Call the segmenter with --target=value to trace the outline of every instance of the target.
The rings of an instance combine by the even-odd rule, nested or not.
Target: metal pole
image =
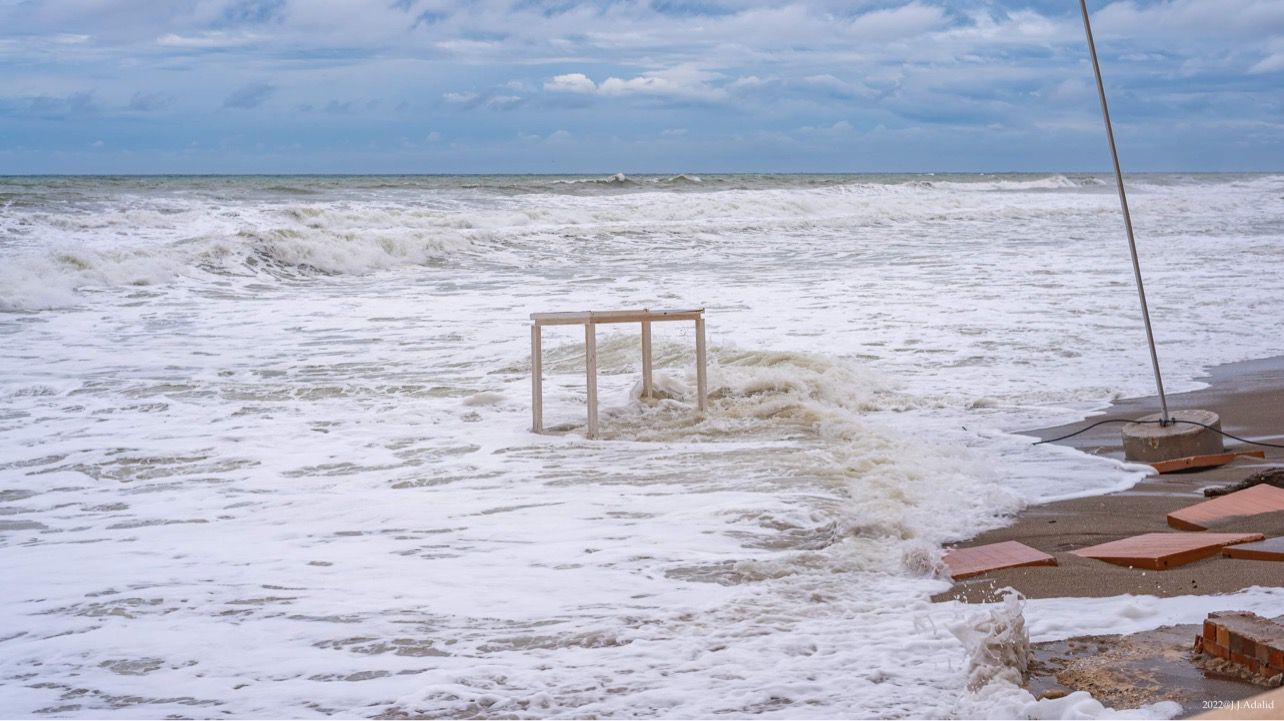
[[[1085,0],[1080,0],[1083,21],[1094,72],[1116,178],[1118,191],[1134,272],[1157,390],[1161,406],[1161,425],[1167,425],[1172,422],[1169,415],[1144,288],[1126,194],[1099,63],[1091,28]]]

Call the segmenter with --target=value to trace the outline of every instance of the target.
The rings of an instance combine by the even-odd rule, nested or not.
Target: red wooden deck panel
[[[1092,558],[1114,564],[1154,570],[1164,570],[1215,555],[1225,546],[1263,540],[1263,535],[1259,533],[1165,533],[1161,532],[1141,535],[1080,549],[1071,553],[1083,557]]]
[[[943,559],[948,568],[953,579],[958,580],[982,574],[986,572],[1000,569],[1026,566],[1057,565],[1054,557],[1014,540],[968,548],[953,549],[945,554]]]
[[[1202,531],[1219,521],[1236,517],[1253,515],[1284,510],[1284,489],[1265,484],[1261,484],[1175,511],[1167,515],[1168,525],[1182,530]]]
[[[1261,542],[1230,546],[1223,549],[1223,554],[1228,557],[1251,560],[1284,561],[1284,537],[1274,537]]]
[[[1251,450],[1249,451],[1234,451],[1218,454],[1185,457],[1166,461],[1155,462],[1150,464],[1161,474],[1203,468],[1215,467],[1227,464],[1241,456],[1259,458],[1265,458],[1264,451]]]

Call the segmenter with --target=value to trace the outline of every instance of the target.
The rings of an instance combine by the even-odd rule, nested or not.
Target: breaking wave
[[[655,344],[656,392],[644,399],[640,380],[633,386],[627,405],[602,408],[600,434],[605,439],[659,443],[790,439],[815,451],[798,454],[789,476],[810,479],[843,500],[829,508],[824,521],[813,519],[804,525],[824,527],[833,539],[857,537],[881,540],[879,553],[860,552],[861,565],[877,564],[885,571],[900,571],[902,560],[920,551],[911,541],[934,545],[963,538],[1021,508],[1021,496],[994,483],[984,463],[955,446],[939,445],[900,433],[870,419],[869,414],[931,408],[937,401],[899,390],[896,383],[869,368],[836,356],[788,351],[758,351],[719,346],[709,349],[709,413],[703,417],[695,412],[694,356],[689,347],[672,342]],[[637,336],[611,335],[597,346],[600,375],[636,374]],[[549,349],[544,367],[549,374],[582,373],[582,346],[573,344]],[[555,430],[581,432],[580,422],[561,425]],[[825,561],[847,564],[851,558],[832,558]]]
[[[1018,609],[971,619],[971,645],[950,634],[953,604],[935,604],[942,544],[971,536],[1023,502],[1125,487],[1141,475],[1109,461],[1007,435],[1150,383],[1116,307],[1128,301],[1126,264],[1104,267],[1118,243],[1113,189],[975,186],[979,183],[1062,183],[1054,176],[632,177],[633,185],[556,185],[551,178],[0,180],[0,291],[6,303],[90,306],[81,311],[0,317],[8,361],[0,392],[10,521],[0,541],[24,581],[0,586],[15,623],[0,662],[12,708],[24,713],[164,715],[454,717],[792,716],[947,717],[1040,715],[1029,695],[998,678],[1021,653]],[[1167,357],[1178,385],[1208,363],[1281,353],[1278,335],[1256,332],[1250,319],[1269,316],[1281,282],[1227,283],[1248,267],[1280,259],[1279,175],[1199,182],[1159,178],[1141,188],[1138,218],[1166,251],[1153,255],[1157,282],[1157,305],[1183,309],[1166,327],[1188,340]],[[582,440],[585,384],[579,327],[547,331],[545,421],[552,434],[530,435],[528,312],[649,303],[708,305],[710,413],[696,414],[690,324],[656,324],[656,397],[641,397],[637,326],[602,329],[598,352],[602,442]],[[1140,616],[1036,605],[1025,613],[1031,635]],[[967,645],[1004,664],[966,704]],[[1072,695],[1057,702],[1069,714],[1099,709]]]
[[[1084,177],[1073,179],[1064,175],[1053,175],[1048,177],[1016,180],[1008,179],[991,180],[984,176],[962,180],[945,180],[919,181],[922,186],[940,189],[952,189],[979,192],[1056,190],[1074,189],[1084,187],[1095,187],[1105,184],[1100,179],[1093,177]]]
[[[87,179],[65,181],[43,195],[21,183],[1,193],[7,211],[0,220],[0,308],[4,310],[38,310],[78,304],[87,290],[165,285],[179,278],[237,275],[299,279],[313,276],[366,274],[398,268],[483,265],[525,270],[593,258],[636,263],[661,248],[673,259],[716,259],[757,262],[784,247],[832,258],[835,246],[825,240],[904,224],[977,219],[1029,221],[1020,193],[1039,193],[1043,204],[1068,213],[1086,213],[1083,193],[1098,193],[1105,208],[1109,189],[1095,176],[966,176],[868,178],[861,176],[719,176],[709,179],[683,174],[635,179],[620,173],[602,178],[546,179],[354,179],[348,189],[338,179],[236,180],[185,179],[173,188],[152,182],[123,190]],[[629,188],[628,193],[564,192],[562,188]],[[1226,182],[1278,184],[1278,176]],[[1185,192],[1182,185],[1160,184],[1161,192]]]

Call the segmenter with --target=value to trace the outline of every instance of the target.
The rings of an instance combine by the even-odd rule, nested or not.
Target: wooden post
[[[541,434],[543,429],[542,406],[542,357],[541,326],[537,322],[531,326],[531,361],[532,383],[532,432]]]
[[[590,321],[585,324],[586,375],[587,389],[587,437],[591,439],[596,438],[598,434],[597,366],[596,332],[594,323]]]
[[[642,330],[642,362],[643,384],[642,396],[649,399],[653,397],[652,348],[651,329],[651,321],[645,320],[641,322]]]
[[[696,335],[696,363],[697,385],[697,398],[698,410],[702,413],[707,410],[707,378],[705,324],[702,313],[695,319]]]

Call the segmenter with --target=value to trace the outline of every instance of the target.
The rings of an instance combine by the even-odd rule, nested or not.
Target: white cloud
[[[837,136],[850,134],[854,130],[854,126],[848,120],[841,120],[832,124],[823,126],[805,126],[797,129],[798,133],[804,135]]]
[[[490,53],[497,50],[502,50],[502,44],[494,41],[483,41],[468,39],[456,38],[435,43],[435,47],[446,52],[457,54],[472,55]]]
[[[685,64],[670,69],[648,73],[630,78],[609,77],[599,85],[598,90],[601,95],[612,96],[643,95],[686,99],[719,100],[727,96],[726,90],[712,85],[712,81],[717,78],[717,74],[702,69],[692,64]]]
[[[508,109],[520,104],[523,99],[519,96],[507,95],[498,95],[487,98],[483,103],[487,108],[494,109]]]
[[[835,94],[853,97],[871,97],[877,94],[863,83],[851,82],[840,79],[831,74],[826,73],[805,77],[802,82],[808,86],[828,91]]]
[[[601,94],[608,95],[650,94],[657,95],[679,95],[682,88],[677,84],[667,79],[655,76],[639,76],[628,79],[609,77],[601,83]]]
[[[847,32],[853,36],[875,41],[886,41],[916,36],[938,29],[946,24],[945,12],[939,7],[913,2],[901,7],[871,11],[855,17],[847,27]]]
[[[559,129],[545,136],[534,133],[527,133],[523,131],[518,131],[517,136],[519,141],[526,143],[556,143],[568,141],[572,138],[572,134],[568,131],[563,129]]]
[[[1284,70],[1284,52],[1276,52],[1264,58],[1249,68],[1249,72],[1255,74],[1271,73]]]
[[[598,84],[581,72],[558,75],[546,81],[543,86],[546,91],[582,94],[594,94],[611,97],[632,96],[651,96],[693,99],[719,99],[726,96],[726,91],[709,84],[717,75],[690,65],[684,65],[666,70],[647,73],[629,78],[609,77]]]
[[[1160,35],[1206,37],[1210,35],[1237,36],[1284,32],[1284,3],[1277,0],[1179,0],[1142,6],[1128,0],[1112,3],[1093,15],[1093,28],[1104,34],[1133,38]]]
[[[192,36],[185,36],[173,33],[169,33],[156,38],[156,44],[166,47],[191,48],[221,48],[242,46],[262,40],[262,36],[247,34],[230,35],[215,31]]]
[[[408,124],[418,118],[466,144],[488,138],[511,142],[519,120],[545,141],[551,128],[564,128],[588,145],[602,139],[589,125],[636,112],[616,131],[621,139],[677,137],[660,129],[678,125],[701,137],[725,125],[727,109],[734,106],[743,138],[763,129],[818,128],[834,132],[833,120],[847,117],[863,139],[880,123],[899,132],[909,127],[984,127],[997,121],[1033,132],[1055,115],[1061,123],[1097,122],[1074,108],[1096,108],[1077,6],[1024,0],[859,0],[727,0],[684,4],[692,12],[674,13],[651,1],[538,3],[501,0],[365,0],[280,3],[270,18],[229,22],[228,11],[247,6],[240,0],[200,0],[172,5],[162,14],[144,0],[84,3],[74,0],[14,4],[0,0],[0,63],[19,71],[0,74],[0,97],[45,114],[68,112],[65,98],[94,86],[97,119],[162,107],[166,119],[197,122],[202,109],[255,107],[295,108],[324,108],[331,98],[383,98],[384,104],[333,118],[359,129],[367,117]],[[1284,97],[1275,74],[1284,71],[1284,0],[1097,0],[1093,20],[1121,119],[1140,110],[1157,125],[1231,118],[1271,123]],[[279,97],[263,85],[231,93],[235,85],[256,79],[279,85]],[[476,122],[476,115],[521,108],[521,112]],[[415,139],[428,132],[409,126],[394,132]],[[719,13],[699,13],[701,5],[717,6]],[[254,122],[277,122],[263,114]]]
[[[596,83],[582,73],[571,73],[555,76],[543,84],[545,90],[556,92],[583,93],[588,94],[595,93],[598,89]]]

